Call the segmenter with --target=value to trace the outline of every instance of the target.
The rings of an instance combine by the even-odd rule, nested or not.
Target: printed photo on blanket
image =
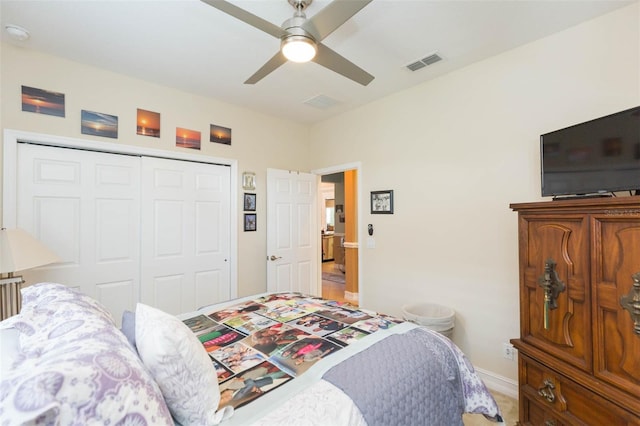
[[[311,335],[300,329],[282,323],[278,323],[267,328],[257,331],[253,333],[241,342],[251,347],[269,356],[291,344],[299,341]]]
[[[266,361],[228,380],[220,385],[220,401],[218,409],[228,405],[237,408],[243,405],[292,379],[292,377],[281,370],[276,366]]]
[[[342,348],[340,345],[329,341],[319,337],[308,337],[291,344],[271,357],[272,362],[276,364],[294,376],[297,376],[303,373],[319,360],[328,355]]]
[[[269,308],[263,312],[261,314],[279,322],[287,322],[305,315],[308,313],[301,309],[300,309],[286,305],[282,305],[274,308]]]
[[[327,337],[328,339],[337,343],[341,345],[348,345],[353,343],[363,338],[369,334],[362,330],[356,329],[358,328],[349,327],[336,332]]]
[[[217,325],[213,328],[208,330],[202,334],[198,335],[198,339],[202,342],[205,349],[209,353],[236,342],[244,338],[245,335],[224,325]]]
[[[313,314],[310,314],[287,323],[301,329],[311,334],[319,336],[325,336],[340,330],[346,326],[344,323]]]
[[[391,328],[396,325],[396,323],[384,318],[380,317],[374,317],[376,318],[371,318],[354,323],[352,326],[368,332],[373,333],[379,330],[385,330]]]
[[[199,315],[192,318],[187,319],[183,321],[192,331],[198,335],[204,331],[217,325],[217,323],[212,320],[204,315]]]
[[[226,319],[223,323],[247,335],[259,330],[266,328],[279,323],[276,321],[255,313],[248,313]]]
[[[219,383],[223,382],[231,377],[234,373],[230,370],[225,367],[219,362],[214,359],[212,359],[214,365],[218,380],[218,384]]]
[[[336,320],[344,323],[351,324],[355,323],[355,322],[371,318],[371,316],[361,311],[342,308],[332,308],[320,311],[316,313],[330,319]]]
[[[292,299],[284,302],[285,305],[297,308],[303,310],[307,312],[315,312],[319,310],[326,309],[325,305],[316,301],[308,299]]]
[[[265,307],[262,305],[253,301],[251,301],[211,313],[209,317],[216,321],[221,322],[227,319],[250,312],[255,312],[263,310]]]
[[[261,304],[268,304],[275,301],[285,301],[293,299],[301,298],[305,297],[298,293],[275,293],[277,294],[272,294],[257,298],[254,302]]]
[[[239,342],[229,346],[210,352],[210,356],[235,373],[241,372],[254,366],[264,361],[265,360],[265,356],[256,350]]]

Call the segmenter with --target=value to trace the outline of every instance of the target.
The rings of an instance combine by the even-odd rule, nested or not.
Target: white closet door
[[[52,281],[75,287],[103,303],[119,322],[123,309],[134,309],[139,293],[139,276],[140,161],[137,157],[19,143],[18,148],[17,210],[17,226],[31,233],[63,259],[62,263],[29,271],[29,284],[42,281]]]
[[[170,313],[176,314],[191,311],[203,306],[230,299],[230,168],[225,166],[143,157],[142,200],[142,238],[141,301]]]

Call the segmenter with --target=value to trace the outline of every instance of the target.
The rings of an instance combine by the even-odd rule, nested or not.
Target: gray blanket
[[[464,399],[462,382],[455,357],[448,346],[443,340],[432,334],[416,328],[404,334],[393,335],[357,354],[327,371],[323,378],[342,390],[352,399],[370,426],[398,425],[463,425]]]

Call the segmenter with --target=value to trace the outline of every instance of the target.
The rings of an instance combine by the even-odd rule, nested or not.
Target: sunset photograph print
[[[185,148],[196,149],[200,150],[201,144],[201,132],[177,127],[176,130],[176,146]]]
[[[26,86],[22,86],[22,111],[37,113],[61,117],[65,117],[65,94],[54,92]]]

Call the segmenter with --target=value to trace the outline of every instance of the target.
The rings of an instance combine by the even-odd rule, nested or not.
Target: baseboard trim
[[[474,367],[478,375],[489,389],[500,393],[517,400],[518,398],[518,385],[517,381],[501,376],[489,371]]]
[[[356,303],[356,305],[359,301],[359,293],[355,292],[356,293],[353,292],[345,291],[344,296],[347,301]]]

